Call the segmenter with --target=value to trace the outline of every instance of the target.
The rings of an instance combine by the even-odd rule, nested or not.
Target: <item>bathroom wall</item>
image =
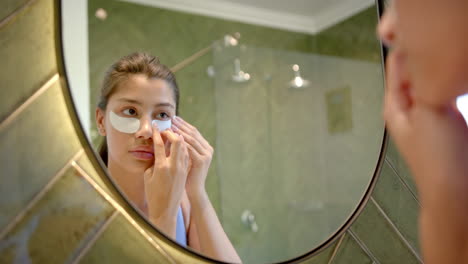
[[[376,33],[375,28],[375,22],[378,15],[375,7],[373,6],[350,18],[336,25],[321,32],[315,36],[316,40],[312,49],[314,52],[325,55],[337,56],[369,61],[380,62],[380,54],[375,52]]]
[[[113,201],[122,201],[112,192],[113,188],[97,175],[102,172],[86,147],[84,136],[73,123],[67,106],[69,102],[62,77],[61,64],[56,62],[57,54],[55,40],[57,36],[54,25],[57,19],[57,2],[50,0],[8,0],[3,2],[0,11],[0,57],[4,66],[0,72],[0,151],[2,172],[0,176],[0,263],[62,263],[66,262],[101,263],[148,263],[198,263],[196,259],[189,259],[189,254],[172,247],[171,243],[160,236],[148,234],[148,229],[140,220],[130,221],[132,211],[125,205],[123,209]],[[420,263],[416,221],[419,204],[415,187],[407,167],[390,140],[382,172],[369,202],[357,220],[341,238],[318,255],[304,263]],[[363,35],[375,32],[362,30]],[[192,52],[188,51],[181,58]]]

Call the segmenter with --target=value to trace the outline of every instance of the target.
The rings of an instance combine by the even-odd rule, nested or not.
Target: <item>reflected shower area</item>
[[[306,253],[313,246],[317,246],[339,228],[353,211],[367,187],[376,165],[378,156],[378,147],[370,148],[381,144],[383,126],[380,115],[383,90],[380,64],[317,54],[296,52],[244,45],[227,45],[218,41],[213,48],[213,67],[211,71],[214,87],[216,129],[216,172],[219,182],[219,213],[225,230],[244,261],[249,263],[254,261],[275,262]]]

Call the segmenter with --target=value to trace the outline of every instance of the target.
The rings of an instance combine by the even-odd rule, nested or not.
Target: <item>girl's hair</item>
[[[176,114],[178,114],[179,92],[175,76],[169,68],[163,64],[161,64],[158,58],[149,54],[140,52],[136,52],[121,58],[110,67],[107,71],[104,78],[100,92],[99,100],[97,105],[101,110],[105,111],[110,97],[121,83],[127,79],[133,74],[143,74],[150,78],[160,79],[165,80],[173,91],[175,103],[176,103]],[[105,164],[107,165],[108,156],[106,139],[104,139],[99,148],[99,153]]]

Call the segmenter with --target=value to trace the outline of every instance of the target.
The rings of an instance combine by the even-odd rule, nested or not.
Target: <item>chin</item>
[[[131,171],[137,173],[142,173],[152,166],[153,166],[154,161],[143,160],[133,159],[132,162],[127,163],[130,165],[131,163],[131,166],[129,166],[129,171]]]

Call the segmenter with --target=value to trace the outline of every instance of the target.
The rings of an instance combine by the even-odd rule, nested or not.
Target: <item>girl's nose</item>
[[[377,31],[378,35],[383,42],[386,46],[390,47],[394,44],[396,36],[395,28],[396,22],[396,14],[395,10],[391,5],[383,15],[377,28]]]
[[[152,137],[152,119],[150,118],[142,117],[140,120],[140,127],[138,130],[135,134],[136,137],[139,138],[148,139]]]

